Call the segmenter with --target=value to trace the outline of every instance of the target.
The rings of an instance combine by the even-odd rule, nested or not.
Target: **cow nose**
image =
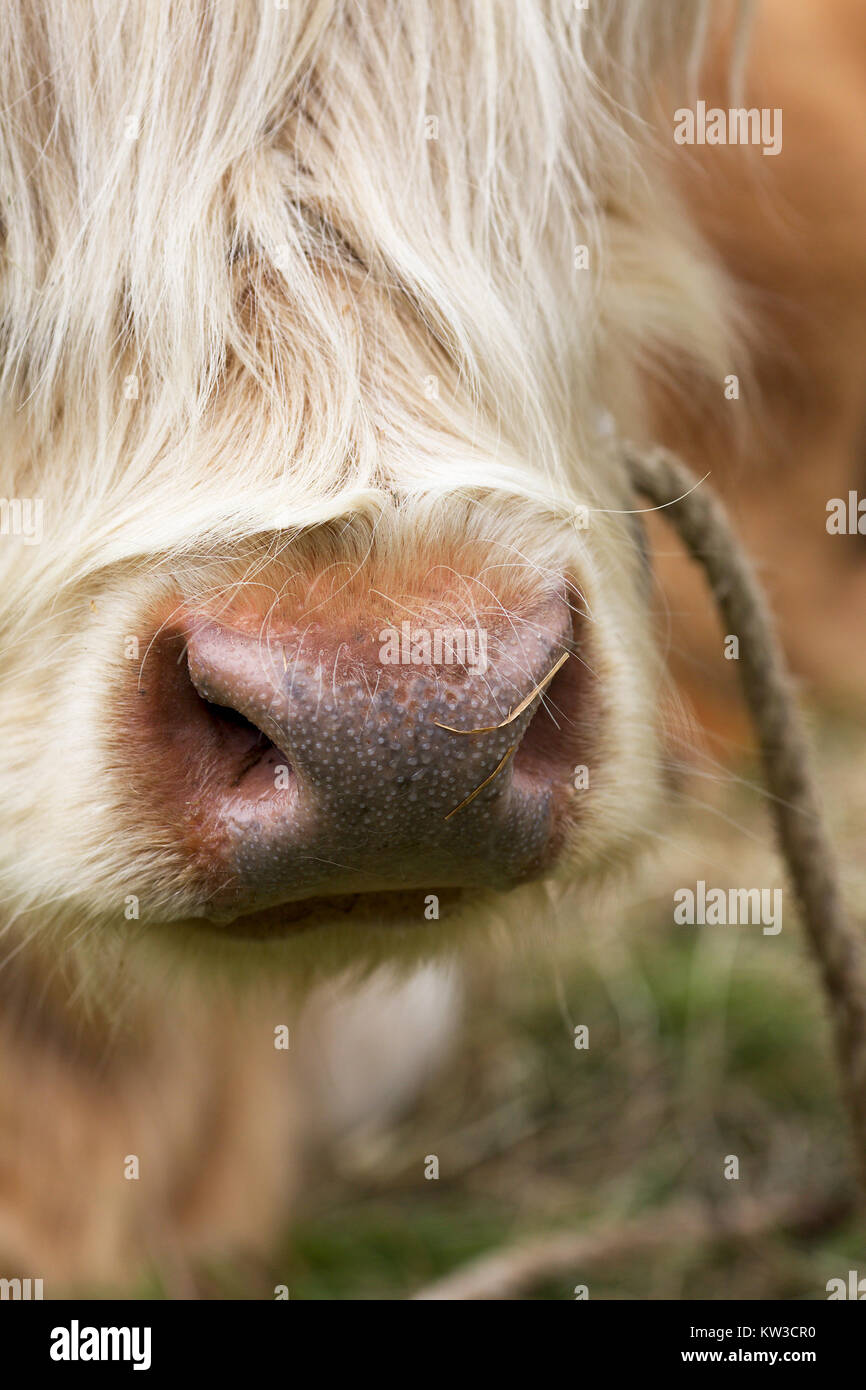
[[[188,698],[173,722],[177,757],[185,781],[184,814],[195,827],[199,854],[221,870],[225,881],[208,898],[208,913],[228,916],[309,897],[391,889],[478,885],[507,887],[542,872],[556,851],[557,807],[570,788],[583,666],[576,651],[572,609],[564,597],[553,595],[487,626],[437,628],[416,618],[388,628],[350,618],[340,625],[246,631],[224,622],[194,616],[184,630]]]

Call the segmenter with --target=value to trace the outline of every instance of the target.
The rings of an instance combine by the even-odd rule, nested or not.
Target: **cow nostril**
[[[243,715],[232,707],[219,704],[199,697],[212,718],[220,725],[226,726],[226,729],[233,727],[244,731],[250,736],[254,736],[260,740],[268,741],[262,731]]]
[[[571,778],[576,747],[586,746],[588,714],[585,683],[586,667],[575,650],[539,698],[538,705],[521,739],[514,758],[514,773],[516,778],[527,778],[539,784],[564,786]]]
[[[285,756],[264,732],[233,707],[210,701],[195,692],[197,703],[206,723],[214,756],[214,764],[225,771],[229,787],[236,789],[242,788],[245,794],[258,798],[277,789],[281,768],[284,785],[290,771]]]

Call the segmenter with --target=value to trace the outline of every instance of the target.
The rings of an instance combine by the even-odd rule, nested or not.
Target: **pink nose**
[[[575,653],[572,610],[563,598],[551,595],[519,618],[503,617],[492,629],[426,630],[418,618],[385,633],[348,620],[342,628],[294,628],[264,635],[195,616],[185,626],[187,683],[175,652],[170,724],[184,782],[184,814],[195,827],[200,855],[223,874],[219,889],[209,895],[208,913],[228,917],[281,902],[319,896],[398,888],[476,885],[507,887],[542,872],[556,852],[563,800],[568,798],[581,726],[582,663]]]

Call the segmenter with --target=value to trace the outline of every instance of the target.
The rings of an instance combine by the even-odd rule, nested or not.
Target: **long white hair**
[[[729,327],[722,283],[666,184],[663,143],[653,132],[660,83],[669,82],[680,106],[706,32],[706,7],[691,0],[519,0],[287,0],[170,3],[162,0],[55,0],[8,7],[0,56],[0,188],[2,192],[0,431],[4,496],[45,500],[45,539],[39,546],[0,544],[7,681],[0,700],[5,766],[0,783],[2,870],[16,904],[121,901],[131,874],[158,875],[171,848],[142,833],[115,765],[109,779],[101,732],[112,722],[111,689],[123,666],[122,644],[157,586],[219,587],[224,557],[282,557],[293,538],[329,523],[397,558],[409,544],[499,539],[531,566],[566,572],[577,554],[620,724],[607,810],[622,825],[637,764],[653,762],[637,669],[649,644],[629,598],[638,564],[623,543],[626,485],[598,452],[597,423],[606,412],[620,429],[641,430],[643,372],[675,354],[719,381],[728,366]],[[600,510],[588,538],[556,522],[579,502]]]

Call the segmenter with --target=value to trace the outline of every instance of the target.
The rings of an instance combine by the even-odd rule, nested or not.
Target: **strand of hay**
[[[770,1196],[744,1199],[725,1212],[694,1200],[673,1204],[632,1221],[589,1232],[571,1231],[540,1237],[478,1259],[416,1293],[413,1300],[428,1301],[502,1300],[520,1296],[541,1282],[561,1277],[568,1282],[568,1294],[577,1282],[586,1284],[586,1270],[601,1263],[652,1254],[676,1247],[678,1256],[684,1247],[696,1248],[726,1241],[748,1241],[783,1229],[801,1234],[835,1225],[851,1210],[850,1198],[824,1194],[782,1198]]]

